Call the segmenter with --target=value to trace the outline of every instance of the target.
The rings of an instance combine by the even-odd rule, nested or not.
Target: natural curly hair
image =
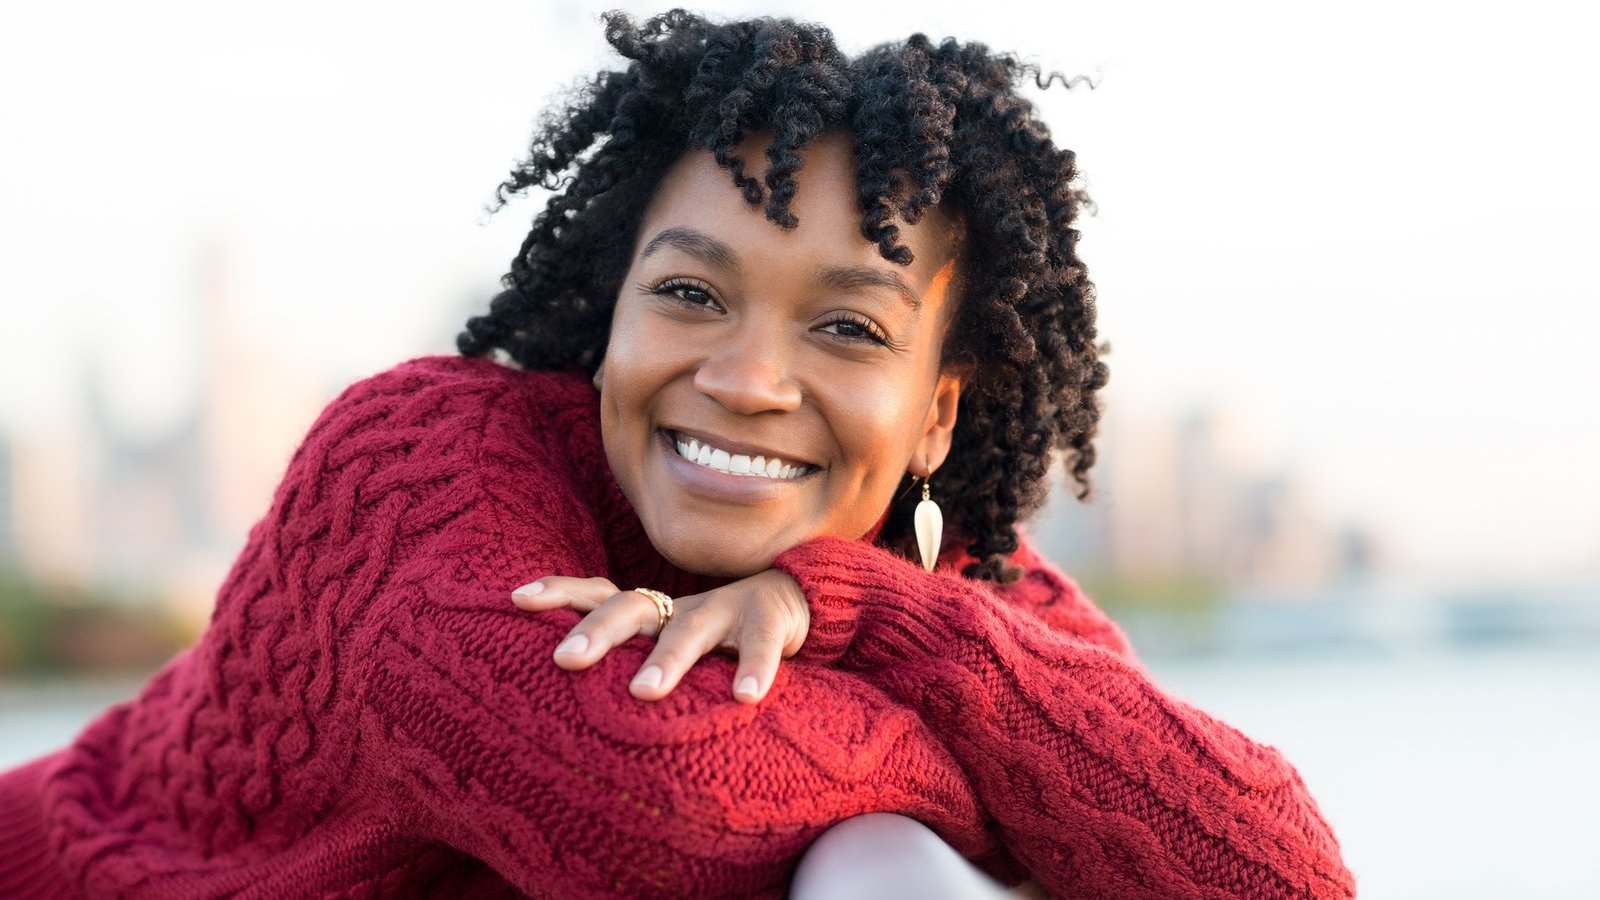
[[[915,223],[933,206],[948,210],[961,227],[957,311],[942,352],[945,365],[968,365],[951,452],[936,481],[942,505],[976,561],[964,574],[1004,582],[1017,577],[1004,558],[1018,548],[1016,523],[1038,508],[1047,496],[1053,449],[1065,449],[1079,499],[1088,498],[1101,390],[1109,374],[1095,340],[1094,289],[1076,253],[1075,217],[1087,201],[1079,189],[1073,152],[1056,147],[1017,87],[1024,77],[1045,88],[1059,77],[977,43],[931,42],[921,33],[847,59],[824,27],[775,18],[716,23],[679,9],[636,23],[621,12],[605,15],[607,41],[629,62],[624,70],[601,72],[542,120],[527,157],[497,190],[498,204],[536,185],[554,192],[532,226],[486,315],[472,317],[457,342],[461,353],[476,357],[500,351],[525,369],[596,368],[607,345],[613,306],[630,263],[640,215],[667,169],[687,151],[710,150],[747,201],[781,229],[798,225],[790,209],[801,150],[827,130],[847,131],[853,138],[862,234],[891,263],[911,262],[895,221]],[[765,179],[751,178],[735,148],[755,131],[771,132]],[[910,504],[896,504],[878,541],[904,550],[910,542]]]

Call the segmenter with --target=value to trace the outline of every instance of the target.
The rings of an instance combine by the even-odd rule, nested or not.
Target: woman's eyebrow
[[[828,267],[820,269],[816,277],[817,283],[832,290],[843,291],[852,291],[864,288],[884,288],[894,291],[909,305],[913,312],[919,311],[922,304],[919,296],[899,273],[862,266],[847,266],[843,267]]]
[[[700,231],[684,226],[671,226],[656,234],[644,247],[639,257],[642,261],[661,248],[672,247],[715,267],[732,272],[739,272],[740,258],[730,246]],[[821,286],[836,291],[853,291],[863,289],[888,289],[899,295],[914,312],[920,311],[921,301],[919,296],[899,273],[863,266],[836,266],[819,268],[815,281]]]
[[[676,226],[665,229],[653,237],[640,253],[640,260],[647,258],[654,252],[663,247],[673,247],[710,265],[729,271],[737,271],[740,267],[739,257],[732,248],[704,233],[691,228]]]

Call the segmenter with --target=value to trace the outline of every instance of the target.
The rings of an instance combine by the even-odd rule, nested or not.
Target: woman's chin
[[[769,549],[764,546],[738,546],[736,536],[727,533],[710,540],[690,538],[686,536],[665,537],[661,539],[650,533],[651,542],[662,556],[679,569],[701,575],[737,579],[757,574],[770,568],[773,560],[785,548]]]

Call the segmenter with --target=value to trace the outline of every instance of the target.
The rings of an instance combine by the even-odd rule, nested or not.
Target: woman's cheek
[[[917,386],[891,372],[878,372],[869,377],[851,379],[845,384],[835,405],[842,448],[867,465],[880,466],[903,455],[914,440],[921,413],[916,410]]]
[[[900,380],[881,370],[835,380],[826,397],[817,397],[818,405],[826,404],[824,414],[839,448],[828,494],[832,509],[825,513],[828,534],[854,539],[870,531],[893,500],[894,491],[900,485],[921,419],[914,386],[903,386]]]

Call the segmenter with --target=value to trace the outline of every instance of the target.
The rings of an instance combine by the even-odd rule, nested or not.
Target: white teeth
[[[776,457],[754,456],[735,454],[701,443],[696,439],[678,439],[673,442],[679,455],[697,464],[730,474],[770,478],[780,480],[793,480],[808,471],[808,467],[788,464]]]

